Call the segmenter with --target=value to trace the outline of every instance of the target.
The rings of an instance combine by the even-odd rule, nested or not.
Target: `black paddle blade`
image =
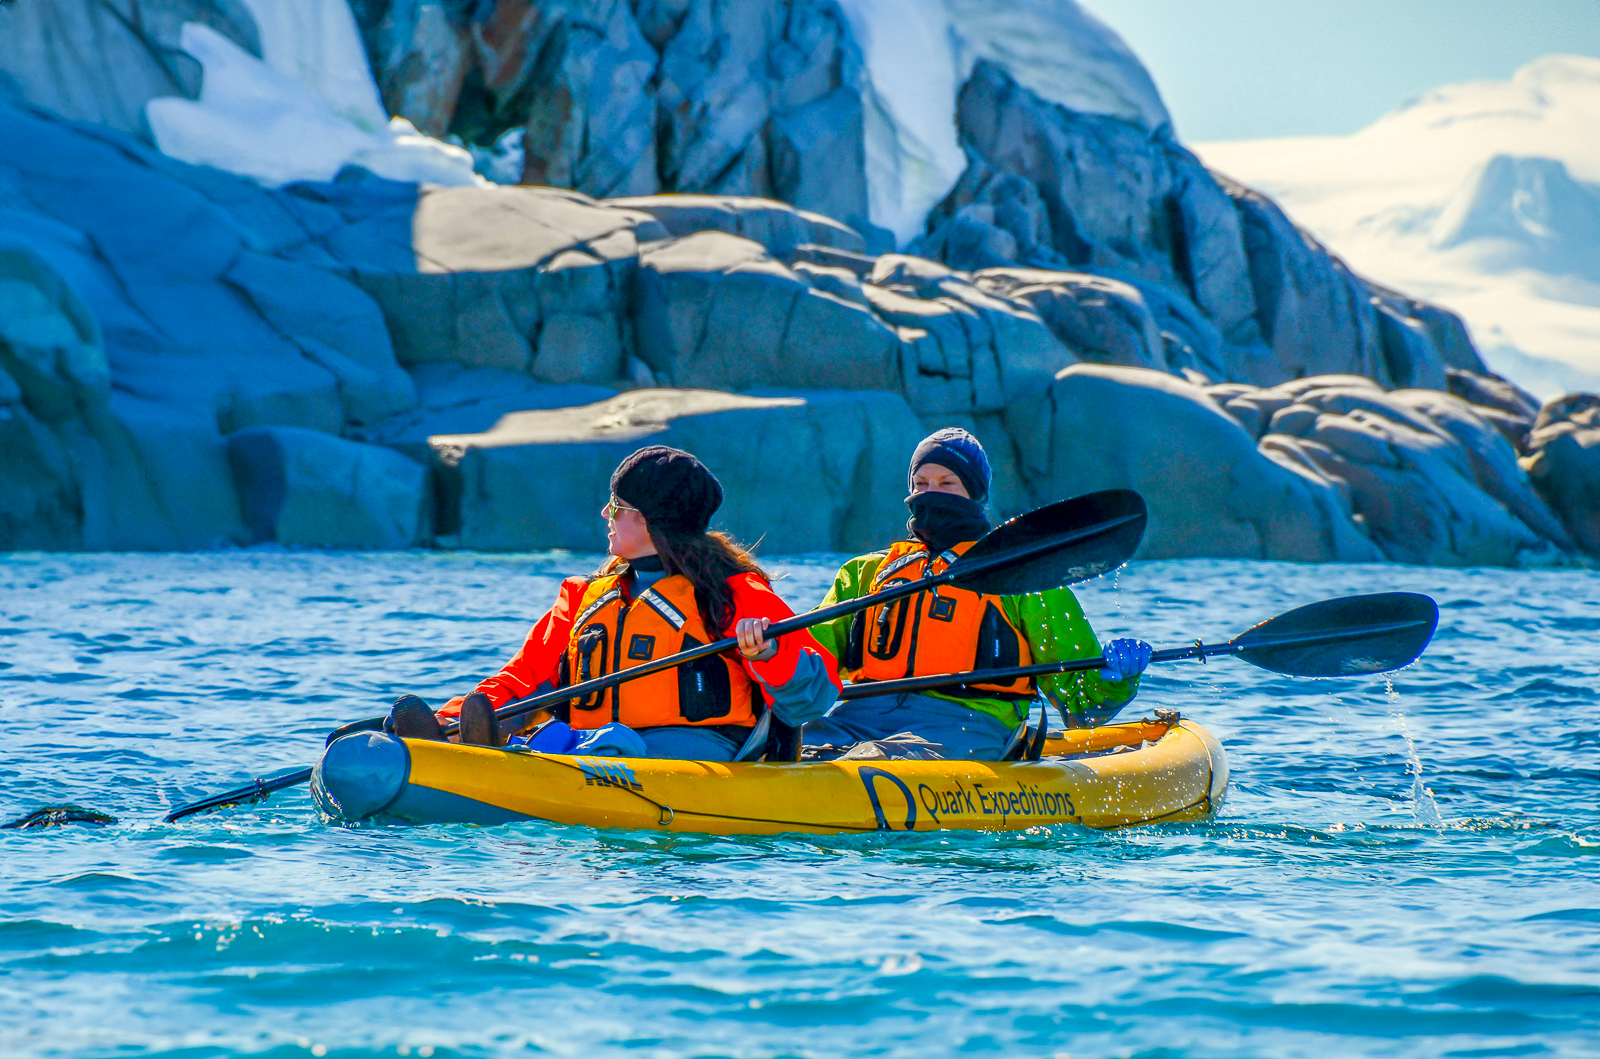
[[[113,816],[72,804],[45,806],[1,825],[0,829],[43,829],[75,824],[102,826],[118,822]]]
[[[1129,490],[1107,490],[1054,503],[1013,518],[989,532],[949,568],[953,583],[973,591],[1004,596],[1040,592],[1100,576],[1130,560],[1140,544],[1148,516],[1146,506],[1139,494]]]
[[[1315,677],[1346,676],[1386,672],[1406,666],[1418,658],[1432,638],[1439,617],[1436,602],[1422,593],[1392,592],[1331,599],[1303,606],[1268,620],[1237,636],[1230,644],[1240,658],[1262,668],[1289,675]]]

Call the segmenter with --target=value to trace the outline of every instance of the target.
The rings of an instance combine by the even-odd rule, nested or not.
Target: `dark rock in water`
[[[1564,551],[1574,551],[1574,543],[1555,514],[1541,497],[1518,462],[1517,450],[1483,412],[1487,411],[1457,397],[1434,390],[1413,389],[1395,391],[1387,395],[1395,402],[1417,412],[1436,429],[1441,429],[1458,443],[1467,457],[1475,480],[1481,489],[1536,533]]]
[[[1541,408],[1528,441],[1529,455],[1521,461],[1535,487],[1560,517],[1575,543],[1590,555],[1600,556],[1600,395],[1578,394],[1555,399]]]
[[[1373,541],[1393,560],[1431,565],[1513,565],[1521,553],[1538,550],[1542,538],[1493,495],[1495,491],[1511,499],[1517,488],[1504,480],[1505,461],[1471,454],[1452,433],[1393,395],[1369,385],[1360,387],[1334,386],[1303,391],[1293,404],[1275,414],[1262,447],[1298,452],[1327,476],[1341,480],[1349,490],[1353,513],[1360,515]],[[1457,428],[1485,447],[1497,441],[1487,424],[1469,422],[1464,408],[1448,409],[1461,418]],[[1531,511],[1541,506],[1531,495],[1516,496]]]
[[[97,811],[70,804],[54,806],[46,806],[0,825],[0,829],[43,829],[78,824],[90,826],[104,826],[116,823],[118,818]]]

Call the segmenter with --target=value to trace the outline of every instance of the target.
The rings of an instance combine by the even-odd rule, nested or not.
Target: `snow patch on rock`
[[[346,165],[360,166],[388,179],[447,185],[484,184],[468,151],[421,134],[408,120],[387,117],[380,100],[351,10],[345,0],[243,0],[259,26],[263,56],[260,60],[211,28],[198,23],[185,23],[181,37],[182,49],[204,66],[204,77],[199,100],[162,96],[146,104],[146,117],[159,148],[171,157],[238,173],[269,185],[333,179]]]
[[[948,193],[967,166],[956,130],[956,95],[977,62],[983,58],[1004,67],[1018,82],[1048,100],[1085,113],[1111,115],[1153,130],[1170,126],[1170,118],[1148,73],[1120,36],[1070,0],[1020,0],[1000,6],[991,0],[839,0],[865,61],[867,76],[863,89],[870,217],[873,223],[891,230],[901,246],[922,233],[927,213]]]

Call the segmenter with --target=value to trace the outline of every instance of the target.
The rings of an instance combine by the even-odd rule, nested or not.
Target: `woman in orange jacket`
[[[626,458],[611,477],[611,498],[601,513],[608,521],[609,558],[593,576],[567,578],[553,607],[535,624],[519,652],[497,673],[435,714],[416,696],[403,696],[391,713],[392,728],[406,738],[443,738],[438,718],[459,715],[462,742],[494,746],[504,741],[494,710],[510,701],[636,666],[728,635],[737,636],[739,649],[666,670],[569,702],[564,719],[544,726],[528,743],[535,750],[601,755],[730,760],[739,752],[766,708],[793,728],[823,715],[837,695],[836,660],[804,630],[769,641],[765,627],[793,615],[753,557],[724,534],[707,529],[724,496],[719,481],[694,456],[680,450],[652,445]]]

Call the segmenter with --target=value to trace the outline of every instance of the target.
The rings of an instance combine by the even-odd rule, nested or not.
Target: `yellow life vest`
[[[867,609],[853,617],[846,643],[844,668],[850,682],[862,682],[1032,664],[1031,653],[1026,640],[1006,616],[999,597],[950,586],[940,586]],[[961,543],[931,559],[921,542],[905,541],[892,545],[869,586],[873,592],[942,572],[974,543]],[[970,698],[1026,698],[1032,696],[1035,682],[1028,677],[997,684],[977,684],[937,689],[943,695]]]
[[[566,652],[565,676],[574,684],[640,665],[717,639],[704,627],[691,582],[681,575],[666,576],[625,604],[619,574],[596,578],[582,595]],[[755,724],[759,692],[735,655],[724,653],[649,675],[573,701],[570,724],[575,728],[591,729],[617,720],[635,729],[677,725],[717,726]]]

